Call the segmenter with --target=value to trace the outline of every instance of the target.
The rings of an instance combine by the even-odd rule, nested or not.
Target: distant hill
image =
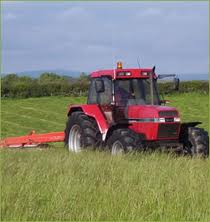
[[[58,69],[54,69],[50,70],[51,69],[48,69],[44,70],[31,70],[19,72],[15,73],[20,76],[25,76],[23,75],[29,76],[33,78],[37,78],[43,73],[49,72],[50,73],[55,73],[59,75],[66,76],[77,77],[83,72],[79,71],[67,70]]]
[[[185,81],[196,80],[209,80],[209,75],[207,74],[178,74],[177,72],[177,74],[181,81]]]

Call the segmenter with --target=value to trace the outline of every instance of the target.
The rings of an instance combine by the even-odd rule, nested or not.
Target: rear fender
[[[106,135],[109,128],[109,126],[106,119],[98,105],[94,104],[89,104],[87,105],[71,105],[68,109],[68,116],[70,116],[72,112],[79,111],[81,111],[85,113],[86,115],[91,117],[95,119],[99,128],[100,131],[102,135],[102,140],[105,141]]]

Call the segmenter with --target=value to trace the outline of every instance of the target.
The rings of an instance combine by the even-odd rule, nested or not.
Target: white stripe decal
[[[173,118],[164,118],[160,117],[162,118],[131,118],[127,119],[127,121],[132,122],[152,122],[161,123],[174,122],[178,122]]]

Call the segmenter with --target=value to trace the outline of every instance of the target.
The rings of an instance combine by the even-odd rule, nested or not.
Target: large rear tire
[[[137,149],[142,146],[139,139],[138,135],[137,135],[132,131],[129,129],[125,129],[121,128],[123,129],[118,129],[114,130],[110,137],[109,137],[107,141],[107,145],[112,155],[122,154],[123,153],[127,153]]]
[[[209,155],[209,140],[208,131],[207,133],[204,129],[196,127],[189,127],[185,130],[187,131],[184,133],[183,141],[183,145],[185,153],[189,154],[192,156],[197,156],[208,157]]]
[[[98,128],[96,121],[92,118],[86,115],[82,112],[78,112],[74,112],[70,115],[68,120],[66,124],[65,135],[65,144],[69,151],[78,152],[79,152],[83,149],[89,147],[95,148],[101,145],[101,134]]]

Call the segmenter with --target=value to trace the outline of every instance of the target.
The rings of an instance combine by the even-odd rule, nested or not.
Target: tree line
[[[191,80],[193,81],[181,81],[178,93],[186,93],[195,92],[203,94],[209,94],[209,81],[195,80]],[[172,84],[168,82],[164,83],[160,83],[158,84],[159,92],[163,94],[169,94],[175,92],[176,92],[171,89]]]
[[[37,78],[32,78],[28,76],[19,76],[16,74],[9,74],[1,78],[1,97],[18,98],[38,97],[47,96],[55,96],[59,95],[68,96],[85,96],[88,90],[89,76],[82,72],[78,78],[74,78],[67,76],[61,76],[54,73],[43,73]]]
[[[57,95],[66,96],[87,96],[89,81],[89,76],[82,72],[78,78],[74,78],[67,76],[61,76],[54,73],[43,73],[37,78],[32,78],[28,76],[19,76],[16,74],[9,74],[1,77],[1,98],[27,98],[31,97],[54,96],[59,96]],[[197,92],[207,94],[209,93],[209,81],[187,81],[180,83],[180,88],[179,92],[183,93],[192,92]],[[171,93],[175,92],[171,89],[171,83],[160,83],[158,88],[159,88],[160,93]]]

